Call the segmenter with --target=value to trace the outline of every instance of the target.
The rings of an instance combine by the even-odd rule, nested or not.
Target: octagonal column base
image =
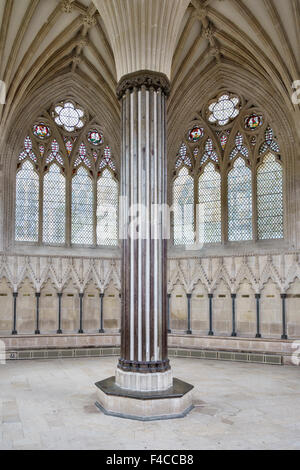
[[[164,372],[140,373],[136,372],[124,371],[118,368],[116,369],[115,384],[121,388],[134,391],[148,392],[153,391],[160,391],[169,389],[173,384],[173,377],[171,369]]]
[[[162,391],[150,391],[146,392],[127,390],[116,385],[114,376],[94,384],[97,386],[97,399],[96,406],[105,414],[117,417],[144,421],[161,420],[179,418],[186,416],[193,408],[192,390],[193,386],[174,377],[172,386],[168,390]]]

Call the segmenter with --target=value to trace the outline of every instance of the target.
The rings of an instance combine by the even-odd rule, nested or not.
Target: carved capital
[[[161,89],[164,94],[168,96],[170,92],[170,84],[169,80],[165,74],[159,72],[144,70],[136,72],[134,72],[126,75],[122,77],[117,86],[116,94],[120,100],[127,90],[132,90],[135,88],[140,88],[144,86],[149,89],[153,88],[156,90]]]

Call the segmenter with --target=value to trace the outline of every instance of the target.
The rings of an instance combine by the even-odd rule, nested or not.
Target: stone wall
[[[168,283],[170,322],[171,332],[182,332],[187,330],[188,303],[187,294],[191,294],[191,329],[193,333],[207,335],[209,330],[209,301],[208,294],[212,294],[212,324],[214,336],[230,336],[232,332],[232,295],[236,294],[235,305],[236,332],[239,337],[255,337],[257,330],[257,302],[255,295],[260,294],[260,332],[263,338],[281,338],[283,327],[283,301],[286,309],[286,330],[289,338],[300,338],[300,265],[298,252],[286,252],[281,254],[273,253],[256,255],[216,256],[185,258],[170,258]],[[98,333],[100,326],[100,294],[104,294],[103,301],[104,329],[117,332],[120,327],[121,302],[120,295],[120,259],[107,259],[80,257],[14,256],[2,255],[0,261],[0,336],[10,335],[13,329],[14,305],[13,292],[18,293],[16,300],[16,322],[18,334],[33,334],[36,328],[37,310],[37,300],[36,293],[40,293],[39,302],[39,327],[41,334],[55,334],[58,327],[58,293],[62,293],[61,308],[61,326],[65,334],[78,333],[80,316],[80,301],[79,294],[83,294],[83,329],[85,333]]]

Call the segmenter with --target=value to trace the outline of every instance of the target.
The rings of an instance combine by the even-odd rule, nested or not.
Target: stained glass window
[[[187,148],[185,144],[183,143],[180,148],[177,158],[175,166],[176,169],[180,167],[181,165],[185,165],[189,167],[193,166],[190,158],[187,154]]]
[[[84,167],[80,167],[72,180],[72,243],[77,244],[87,244],[89,245],[93,244],[93,188],[92,181]]]
[[[42,123],[34,125],[33,130],[34,135],[39,138],[42,139],[44,139],[50,136],[51,134],[50,128],[44,124]]]
[[[189,140],[193,142],[196,142],[200,140],[200,138],[202,138],[204,134],[204,129],[198,126],[197,126],[195,127],[194,127],[189,131],[188,136]]]
[[[245,118],[245,128],[248,130],[252,130],[252,131],[257,129],[262,125],[263,121],[263,120],[262,116],[255,113],[254,113]]]
[[[84,116],[84,112],[79,108],[75,107],[73,103],[69,102],[66,102],[62,105],[56,106],[55,109],[56,116],[55,121],[58,126],[64,127],[65,131],[72,132],[76,129],[80,129],[84,126],[84,122],[82,119]]]
[[[96,129],[92,129],[94,130],[89,131],[88,136],[88,141],[92,144],[96,146],[97,146],[103,143],[103,137]]]
[[[262,164],[258,167],[257,174],[257,196],[258,226],[258,239],[276,239],[283,238],[283,196],[282,173],[282,169],[281,164],[277,161],[275,156],[270,151],[264,158]]]
[[[81,162],[85,163],[90,169],[91,165],[91,162],[87,154],[87,150],[85,144],[82,142],[80,145],[77,158],[75,161],[74,165],[75,167],[79,166]]]
[[[114,179],[112,173],[107,169],[105,169],[98,181],[97,186],[97,244],[102,245],[117,245],[118,241],[118,184]]]
[[[100,171],[101,170],[107,166],[109,166],[114,172],[116,169],[115,164],[112,159],[111,156],[111,151],[109,147],[107,145],[104,150],[104,156],[101,161],[99,167]]]
[[[47,156],[46,161],[47,164],[53,162],[51,161],[55,160],[62,165],[64,164],[63,159],[61,155],[59,150],[59,146],[58,142],[54,139],[51,144],[51,151],[49,155]]]
[[[218,157],[216,152],[214,150],[212,139],[208,138],[205,144],[205,151],[201,159],[201,164],[205,163],[208,159],[209,159],[216,162],[218,161]]]
[[[24,149],[20,154],[18,160],[21,161],[28,157],[32,160],[32,161],[37,162],[37,160],[36,156],[33,151],[32,146],[32,142],[29,136],[27,136],[24,141]]]
[[[38,242],[39,217],[39,176],[34,170],[33,166],[29,161],[25,161],[17,174],[16,181],[16,200],[15,235],[16,241],[29,242]]]
[[[229,94],[224,94],[216,101],[210,104],[209,108],[209,114],[208,121],[212,123],[217,123],[221,126],[228,124],[230,120],[234,119],[239,114],[239,110],[237,107],[239,103],[239,97],[234,97],[230,98]]]
[[[173,204],[174,226],[174,245],[188,245],[194,243],[194,182],[193,177],[189,175],[187,168],[182,168],[179,173],[173,184]]]
[[[249,155],[249,152],[247,148],[244,144],[244,139],[243,135],[239,132],[238,132],[235,138],[235,147],[231,152],[229,158],[231,159],[235,158],[238,154],[240,154],[246,157],[250,156]]]
[[[263,143],[260,148],[259,153],[261,155],[267,151],[268,149],[273,151],[277,153],[279,153],[280,149],[278,144],[277,143],[274,139],[274,136],[272,128],[268,127],[265,132],[265,139]]]
[[[43,197],[43,241],[46,243],[52,243],[61,244],[65,242],[65,177],[61,174],[61,170],[56,164],[52,164],[48,173],[44,176]]]
[[[221,242],[221,181],[220,174],[216,171],[214,166],[212,163],[208,163],[205,168],[204,172],[199,177],[198,189],[199,217],[198,223],[200,235],[199,233],[200,242],[203,235],[203,243],[214,243]]]
[[[234,163],[234,165],[228,176],[228,239],[232,241],[252,240],[252,187],[251,170],[245,165],[245,161],[241,158],[238,158]]]

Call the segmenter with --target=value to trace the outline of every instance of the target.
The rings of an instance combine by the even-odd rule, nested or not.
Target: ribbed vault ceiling
[[[112,51],[106,32],[105,25],[92,1],[88,0],[0,0],[0,79],[7,83],[7,103],[1,107],[1,125],[9,124],[14,112],[22,101],[26,99],[42,85],[58,76],[71,73],[87,80],[88,86],[106,95],[107,100],[115,110],[119,107],[115,97],[116,77],[116,68]],[[300,0],[192,0],[183,18],[173,58],[172,71],[172,94],[170,102],[173,107],[183,84],[190,82],[212,63],[231,63],[252,71],[259,77],[269,80],[275,91],[281,95],[290,111],[298,112],[291,101],[292,82],[300,78]]]

